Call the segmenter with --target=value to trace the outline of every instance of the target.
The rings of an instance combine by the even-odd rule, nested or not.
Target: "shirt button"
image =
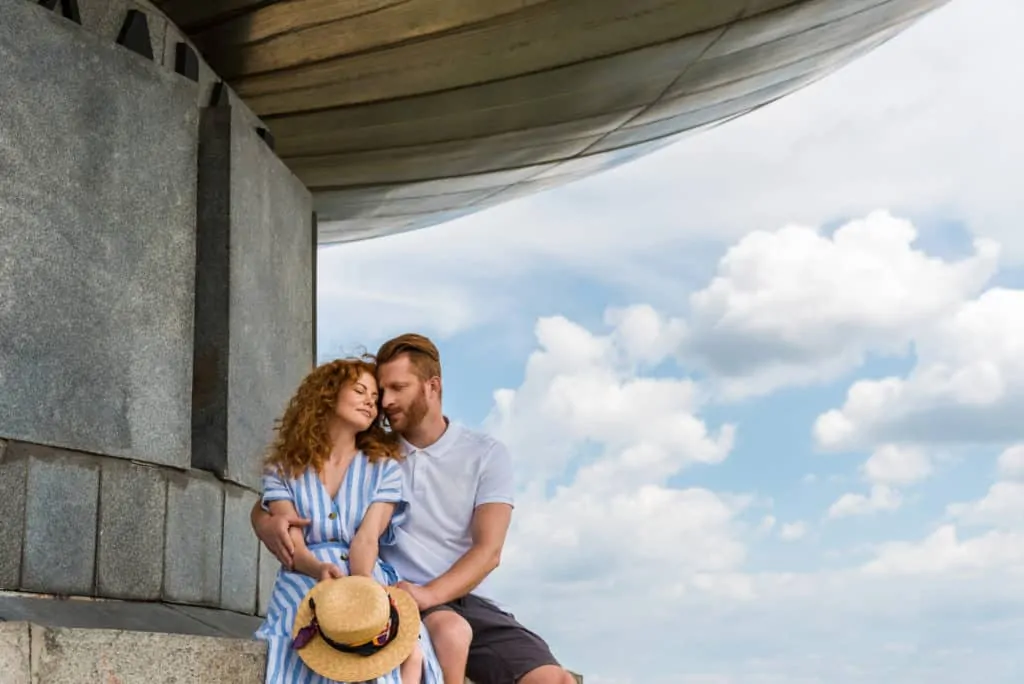
[[[337,515],[335,514],[337,513],[331,512],[328,517],[331,521],[332,520],[336,519]]]

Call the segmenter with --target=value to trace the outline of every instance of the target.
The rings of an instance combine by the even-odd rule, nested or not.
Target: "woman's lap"
[[[291,647],[291,633],[297,607],[309,590],[316,584],[317,580],[304,574],[288,571],[282,569],[275,580],[266,617],[254,636],[268,643],[266,681],[278,684],[289,684],[296,681],[305,684],[336,684],[309,671]],[[425,626],[421,625],[420,645],[427,661],[425,670],[436,675],[424,677],[424,684],[434,681],[440,682],[440,670]],[[392,585],[399,580],[391,566],[378,562],[374,570],[374,578],[384,584]],[[319,559],[335,561],[347,572],[349,568],[339,552],[335,554],[332,549],[329,557],[324,549],[312,549]],[[393,677],[386,676],[379,681],[389,682],[393,679],[396,684],[400,682],[396,671]]]

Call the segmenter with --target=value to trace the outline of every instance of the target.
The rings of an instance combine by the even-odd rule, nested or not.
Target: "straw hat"
[[[323,677],[340,682],[362,682],[375,679],[397,668],[412,652],[418,640],[421,620],[415,600],[406,592],[396,587],[385,587],[369,577],[347,576],[319,582],[308,592],[298,607],[292,632],[293,646],[308,667]]]

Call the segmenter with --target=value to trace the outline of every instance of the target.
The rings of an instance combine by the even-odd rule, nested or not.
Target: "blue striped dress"
[[[288,480],[269,470],[263,477],[262,507],[268,508],[271,501],[285,500],[293,502],[299,515],[312,521],[304,530],[306,545],[317,559],[335,563],[348,574],[348,548],[368,507],[377,501],[397,503],[392,520],[380,540],[381,545],[395,544],[395,529],[405,519],[407,502],[403,500],[402,473],[398,463],[389,459],[371,463],[360,451],[353,460],[344,477],[336,497],[332,501],[314,469],[308,469],[297,478]],[[254,636],[268,642],[266,684],[340,684],[312,672],[291,647],[291,636],[296,607],[318,580],[301,573],[289,571],[282,567],[277,574],[266,617]],[[421,624],[420,645],[425,657],[422,684],[443,684],[443,677],[425,626]],[[394,568],[378,559],[373,572],[373,577],[383,584],[391,585],[400,580]],[[396,669],[376,680],[376,684],[401,684],[400,670]]]

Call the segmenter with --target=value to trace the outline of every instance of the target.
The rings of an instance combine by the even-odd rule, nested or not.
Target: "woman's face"
[[[369,428],[377,416],[378,390],[376,380],[372,374],[364,372],[357,378],[355,382],[344,385],[340,391],[335,411],[339,419],[355,428],[357,432],[361,432]]]

